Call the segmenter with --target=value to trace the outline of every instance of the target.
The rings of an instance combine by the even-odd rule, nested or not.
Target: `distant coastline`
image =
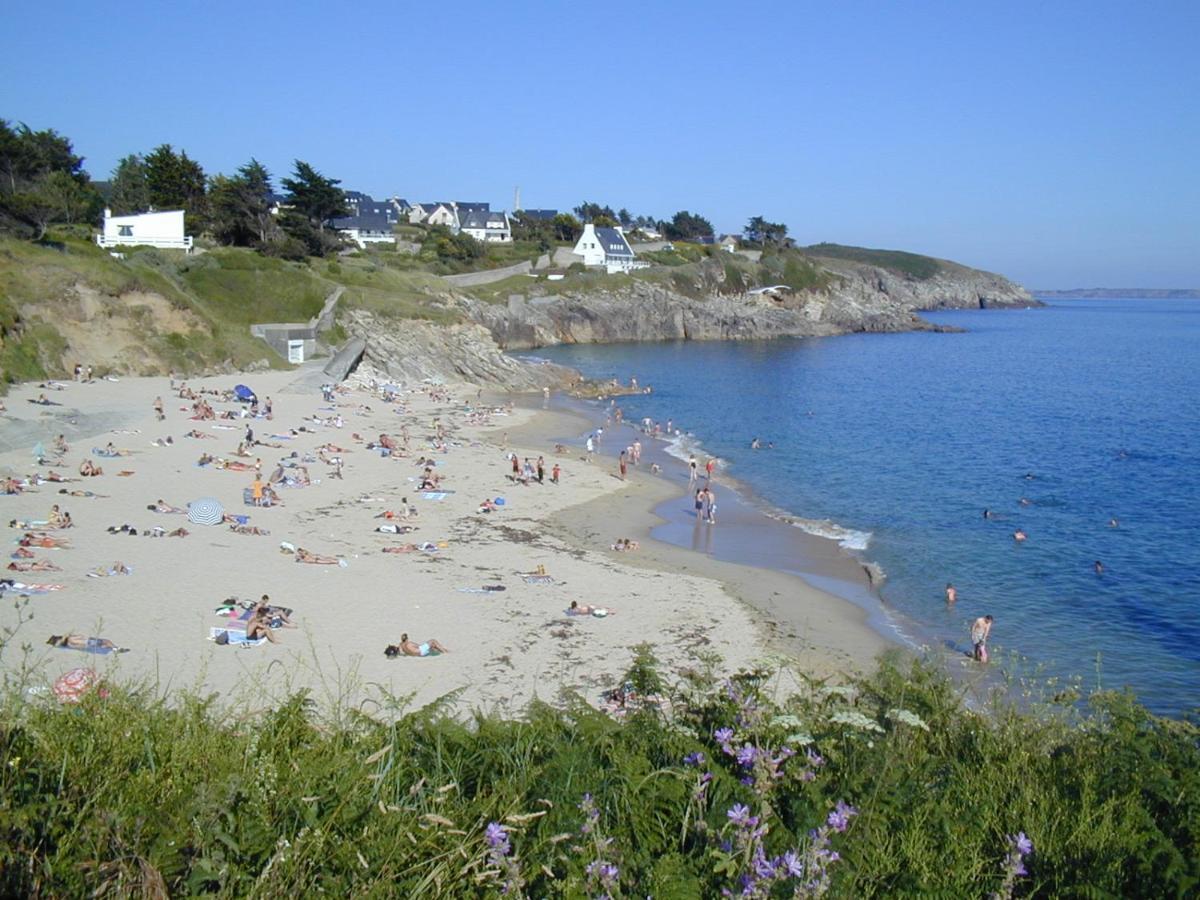
[[[1037,298],[1050,299],[1200,299],[1200,289],[1155,289],[1133,288],[1080,288],[1065,290],[1034,290],[1030,292]]]

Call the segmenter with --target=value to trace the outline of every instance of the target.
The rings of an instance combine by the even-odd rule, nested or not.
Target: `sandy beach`
[[[632,645],[649,641],[668,670],[682,671],[715,652],[727,671],[786,656],[802,671],[823,677],[867,668],[886,644],[859,609],[788,574],[739,565],[648,539],[655,507],[678,491],[669,481],[637,472],[621,482],[608,460],[582,461],[578,446],[556,456],[553,436],[579,430],[564,414],[512,408],[467,386],[447,387],[448,396],[413,385],[394,403],[385,403],[364,372],[350,377],[331,405],[322,398],[320,368],[298,370],[189,380],[191,389],[226,391],[243,382],[272,402],[273,418],[193,420],[191,401],[178,397],[164,377],[66,384],[61,391],[23,385],[11,391],[0,427],[0,473],[19,477],[52,471],[32,458],[36,443],[48,451],[60,432],[71,447],[55,470],[73,482],[41,484],[0,499],[4,523],[47,519],[53,504],[70,513],[74,527],[46,533],[69,540],[69,549],[32,549],[33,558],[11,559],[25,528],[9,527],[4,564],[49,560],[59,571],[4,571],[19,585],[62,585],[50,591],[17,587],[5,591],[0,626],[11,630],[0,664],[39,691],[64,672],[82,665],[165,692],[181,688],[264,706],[297,689],[309,689],[316,701],[384,713],[453,696],[459,708],[519,711],[535,698],[554,702],[567,690],[597,704],[630,664]],[[210,641],[211,630],[232,624],[214,612],[227,597],[256,600],[262,595],[291,610],[296,627],[275,629],[276,644],[224,645]],[[262,509],[242,502],[258,458],[265,478],[283,460],[306,466],[311,484],[278,489],[282,505]],[[178,508],[208,496],[268,535],[245,534],[146,509],[160,499]],[[46,646],[50,634],[105,637],[128,652],[97,654]],[[418,643],[434,638],[450,651],[430,658],[387,658],[383,652],[406,632]],[[546,483],[525,486],[509,480],[511,454],[545,461]],[[378,533],[382,512],[401,510],[403,497],[417,510],[408,534]],[[396,459],[366,447],[382,434],[399,435],[409,431],[409,456]],[[422,457],[433,457],[441,491],[418,491]],[[345,563],[306,565],[280,546],[286,543]],[[196,465],[203,453],[251,466],[249,472]],[[342,478],[316,452],[327,443],[341,448]],[[572,601],[611,610],[605,618],[566,615]],[[246,459],[233,455],[249,424],[260,442]],[[243,414],[246,406],[205,395],[217,413]],[[619,535],[638,538],[640,550],[618,554],[610,546]],[[103,466],[105,475],[79,479],[78,468],[85,458]],[[109,443],[130,455],[106,459],[91,452]],[[385,548],[429,542],[430,551],[384,553]],[[132,573],[89,578],[119,562]],[[145,531],[182,528],[187,537],[149,536]],[[445,452],[436,446],[436,419],[445,430]],[[166,421],[155,420],[154,398],[163,399]],[[478,512],[484,499],[504,502],[493,512]],[[43,392],[56,406],[27,403]],[[559,485],[549,483],[555,462],[562,468]],[[521,577],[542,567],[550,580]],[[130,524],[137,535],[108,530]]]

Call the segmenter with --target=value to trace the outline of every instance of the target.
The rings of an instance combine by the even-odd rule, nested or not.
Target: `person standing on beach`
[[[977,662],[988,663],[988,654],[986,645],[994,619],[991,615],[986,615],[976,619],[971,626],[971,639],[973,646],[973,657]]]
[[[640,464],[640,462],[642,447],[640,440],[635,440],[633,445],[632,458],[633,463],[635,466]]]
[[[627,470],[627,458],[626,451],[622,450],[619,455],[619,459],[618,463],[619,469],[619,475],[622,481],[626,480]]]
[[[153,404],[153,408],[158,421],[165,421],[164,406],[161,396],[157,396]]]
[[[689,484],[694,484],[698,478],[698,463],[693,453],[689,458]]]
[[[715,458],[709,457],[706,463],[706,474],[709,481],[711,482],[715,468],[716,462]]]
[[[715,494],[712,489],[706,487],[705,491],[707,498],[706,508],[707,514],[707,520],[708,524],[716,524],[716,511],[717,503]]]
[[[558,485],[561,472],[559,464],[556,462],[552,469],[551,474],[551,483]]]
[[[595,450],[595,445],[594,436],[589,435],[586,441],[586,458],[589,463]]]
[[[539,484],[544,483],[545,465],[544,456],[539,455],[536,462],[536,477]]]

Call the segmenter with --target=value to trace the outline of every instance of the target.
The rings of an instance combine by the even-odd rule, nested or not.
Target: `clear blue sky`
[[[1115,286],[1200,287],[1200,2],[827,3],[771,2],[526,3],[267,2],[8,4],[0,69],[0,116],[70,136],[94,177],[105,178],[121,156],[167,142],[184,149],[210,173],[231,171],[254,155],[278,175],[300,157],[352,188],[411,200],[484,200],[509,208],[517,184],[525,206],[567,209],[586,199],[664,218],[682,207],[704,214],[722,231],[736,231],[754,214],[787,223],[794,238],[919,251],[1002,272],[1032,287]]]

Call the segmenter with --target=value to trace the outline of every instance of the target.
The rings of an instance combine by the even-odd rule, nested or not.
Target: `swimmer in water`
[[[957,596],[957,592],[955,586],[951,583],[947,583],[945,590],[945,596],[947,605],[952,605],[956,602]]]
[[[984,519],[990,519],[994,517],[990,509],[985,508],[982,515]]]
[[[1111,517],[1108,524],[1111,528],[1119,527],[1119,522],[1116,517]]]
[[[1019,500],[1019,505],[1024,506],[1028,506],[1032,505],[1033,501],[1025,497],[1021,497]]]
[[[1017,529],[1013,534],[1014,541],[1019,542],[1024,542],[1027,538],[1026,534],[1022,529]]]
[[[1103,574],[1104,570],[1104,567],[1101,561],[1096,560],[1093,565],[1094,570],[1097,575]]]

